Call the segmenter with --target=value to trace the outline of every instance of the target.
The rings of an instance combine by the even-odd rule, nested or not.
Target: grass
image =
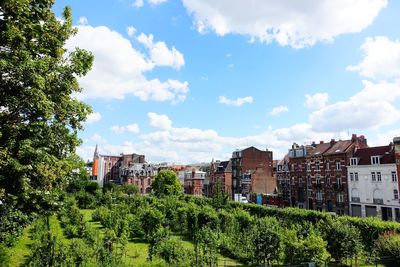
[[[19,266],[23,266],[31,254],[31,247],[33,243],[31,236],[32,226],[28,225],[23,231],[22,235],[15,246],[10,250],[11,260],[11,266],[15,267]],[[65,238],[63,234],[62,229],[58,220],[56,216],[52,215],[50,218],[50,229],[53,234],[54,235],[65,244],[69,244],[70,240]]]

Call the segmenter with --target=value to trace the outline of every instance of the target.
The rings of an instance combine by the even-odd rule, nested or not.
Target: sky
[[[91,160],[97,143],[100,154],[115,155],[131,153],[144,154],[149,162],[195,163],[229,159],[234,150],[250,146],[273,151],[275,160],[282,158],[293,143],[304,144],[335,139],[347,139],[352,134],[365,135],[370,146],[386,145],[396,136],[400,136],[400,15],[400,1],[390,0],[279,0],[110,0],[106,1],[84,0],[57,0],[53,8],[58,18],[67,4],[72,8],[74,23],[79,32],[64,45],[69,52],[79,47],[92,52],[95,60],[92,69],[85,77],[78,79],[83,90],[74,96],[91,105],[93,109],[79,135],[83,142],[76,151],[85,160]]]

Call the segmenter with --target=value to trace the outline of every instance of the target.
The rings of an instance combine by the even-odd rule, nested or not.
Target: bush
[[[382,260],[383,262],[387,263],[392,266],[399,266],[400,264],[400,235],[393,232],[387,232],[383,234],[379,236],[379,237],[375,242],[375,249],[378,255]]]
[[[0,244],[0,266],[2,266],[6,267],[10,265],[10,256],[8,250],[4,245]]]

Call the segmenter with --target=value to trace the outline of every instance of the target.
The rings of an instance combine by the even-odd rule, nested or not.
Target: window
[[[355,171],[354,176],[355,181],[358,181],[358,172],[356,172]]]
[[[318,171],[320,170],[320,165],[319,161],[316,161],[315,164],[315,170]]]
[[[396,172],[391,172],[392,180],[392,182],[397,182],[397,176]]]
[[[350,173],[350,181],[354,181],[354,173]]]
[[[320,175],[317,175],[316,177],[316,181],[317,185],[321,184],[321,179]]]
[[[380,157],[378,156],[372,156],[371,159],[371,164],[374,165],[380,164]]]
[[[336,178],[336,183],[338,187],[341,186],[342,183],[341,178],[342,177],[338,176]]]
[[[303,182],[303,181],[302,177],[299,177],[299,184],[302,184]]]
[[[393,191],[394,195],[394,199],[396,200],[399,199],[399,194],[397,189],[394,189]]]
[[[372,181],[375,182],[376,180],[376,173],[375,172],[371,172]]]
[[[310,161],[307,161],[306,165],[307,171],[310,171],[311,167],[310,169]]]
[[[328,171],[330,166],[329,163],[329,161],[327,161],[326,164],[326,170]]]
[[[323,199],[322,191],[318,190],[316,193],[316,200],[318,201],[322,201]]]
[[[331,178],[329,176],[326,178],[327,182],[326,180],[327,185],[331,185]]]
[[[336,170],[341,170],[341,163],[338,159],[336,162]]]
[[[339,203],[343,203],[344,201],[344,197],[343,193],[338,193],[337,196],[337,202]]]
[[[377,181],[381,181],[382,180],[381,176],[381,172],[377,172]]]
[[[357,165],[357,158],[350,158],[350,164],[351,166],[356,165]]]

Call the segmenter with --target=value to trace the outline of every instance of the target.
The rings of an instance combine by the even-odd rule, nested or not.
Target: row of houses
[[[363,217],[368,216],[378,217],[384,220],[393,220],[400,221],[399,185],[398,176],[400,172],[400,138],[394,138],[393,142],[385,146],[368,147],[366,137],[353,135],[350,140],[332,140],[328,142],[312,143],[311,145],[301,146],[294,144],[289,150],[287,155],[277,163],[276,174],[278,186],[278,194],[282,201],[283,206],[289,206],[324,211]]]
[[[151,192],[151,185],[153,177],[161,170],[168,169],[176,172],[182,185],[185,193],[199,196],[203,195],[209,196],[218,191],[223,192],[238,200],[245,196],[251,202],[282,207],[294,207],[331,212],[341,215],[346,214],[354,216],[372,216],[388,220],[400,221],[399,183],[398,178],[400,171],[400,137],[396,138],[388,145],[369,148],[366,137],[353,134],[350,140],[331,140],[327,142],[313,142],[308,145],[299,145],[294,143],[284,158],[278,161],[273,159],[273,152],[268,150],[261,150],[252,146],[241,150],[234,151],[231,158],[225,161],[213,160],[209,165],[187,166],[163,163],[159,164],[150,164],[146,162],[144,155],[133,154],[116,156],[100,155],[95,149],[92,171],[92,176],[101,186],[108,181],[133,184],[137,186],[142,194],[147,194]]]

